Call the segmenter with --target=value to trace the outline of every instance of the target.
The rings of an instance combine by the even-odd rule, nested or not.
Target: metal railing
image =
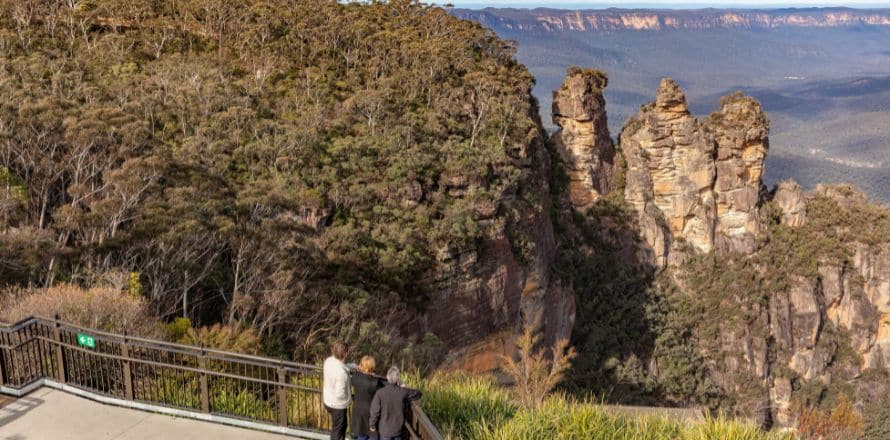
[[[321,398],[322,370],[317,366],[108,333],[38,316],[10,325],[0,324],[0,388],[22,391],[42,382],[50,382],[116,401],[137,403],[143,408],[169,408],[187,416],[212,416],[218,418],[194,417],[222,421],[245,421],[262,429],[276,427],[279,432],[296,432],[319,435],[330,428],[330,421]],[[408,429],[413,440],[441,440],[441,436],[416,403],[409,417]]]

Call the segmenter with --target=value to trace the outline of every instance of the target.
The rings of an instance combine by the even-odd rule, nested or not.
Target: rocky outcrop
[[[533,193],[533,199],[541,201],[543,205],[537,205],[517,196],[518,187],[507,188],[502,196],[485,207],[474,209],[486,233],[481,243],[461,249],[447,248],[439,250],[430,282],[432,303],[419,326],[439,336],[449,349],[448,366],[478,373],[488,372],[498,369],[504,357],[515,353],[515,340],[525,325],[533,325],[543,344],[552,345],[556,340],[570,338],[575,316],[575,298],[571,288],[561,283],[551,271],[556,257],[556,239],[549,207],[550,162],[542,127],[539,122],[530,132],[526,143],[508,149],[516,164],[520,164],[524,183]],[[461,197],[471,193],[472,182],[455,181],[449,191]],[[538,109],[533,107],[531,116],[536,117]],[[510,213],[509,220],[503,217],[503,212]]]
[[[851,290],[849,304],[838,316],[839,322],[849,323],[854,335],[854,343],[858,344],[859,351],[863,358],[862,368],[890,368],[890,244],[886,243],[879,247],[857,244],[852,266],[856,272],[850,281]]]
[[[806,206],[803,191],[799,185],[793,181],[783,181],[778,184],[773,193],[772,197],[781,211],[781,221],[783,225],[794,227],[802,226],[806,221]]]
[[[841,381],[857,381],[866,370],[890,370],[890,258],[890,242],[855,243],[850,243],[833,256],[820,259],[816,273],[807,277],[799,276],[789,277],[787,292],[777,292],[770,297],[770,333],[776,355],[770,392],[774,421],[785,427],[793,423],[794,414],[788,404],[791,395],[787,384],[793,381],[816,381],[826,385]],[[837,215],[847,215],[876,207],[869,207],[865,194],[850,185],[820,185],[811,193],[803,193],[796,183],[788,181],[779,184],[773,192],[772,201],[781,211],[781,223],[792,228],[805,227],[808,221],[807,209],[820,199],[827,199],[837,204]],[[867,399],[873,384],[865,381],[854,394]],[[820,228],[830,228],[834,226],[820,223]],[[825,223],[825,213],[820,216],[821,223]]]
[[[673,279],[682,280],[687,256],[715,251],[730,260],[740,258],[751,262],[764,279],[757,282],[774,290],[763,293],[763,301],[740,302],[745,321],[728,319],[715,324],[716,344],[703,348],[711,380],[732,397],[744,395],[749,408],[736,408],[753,415],[767,404],[773,422],[785,427],[793,423],[794,393],[801,383],[815,382],[854,381],[868,369],[890,370],[890,237],[881,238],[886,228],[864,234],[853,234],[849,216],[880,222],[887,216],[870,210],[866,195],[849,185],[821,185],[807,195],[794,181],[781,182],[769,195],[762,184],[764,161],[769,149],[768,121],[757,101],[736,93],[721,99],[719,110],[700,120],[689,113],[684,94],[673,80],[662,80],[655,101],[642,107],[638,115],[629,120],[621,133],[620,146],[627,163],[625,199],[635,216],[643,259],[660,268],[670,267]],[[759,255],[772,219],[790,228],[808,228],[799,237],[786,230],[778,242],[793,248],[766,250],[767,256]],[[810,242],[834,235],[861,237],[863,242],[831,242],[828,249]],[[771,219],[762,218],[761,208],[769,202]],[[797,261],[800,266],[782,268],[787,259]],[[806,254],[804,260],[793,256],[796,251]]]
[[[716,146],[716,179],[713,190],[717,209],[716,237],[718,247],[725,250],[747,254],[756,250],[754,237],[760,233],[760,222],[758,206],[764,188],[762,182],[765,158],[769,148],[768,132],[769,123],[759,103],[752,98],[736,93],[721,99],[721,109],[713,114],[706,120],[713,133]]]
[[[758,102],[736,93],[721,100],[721,109],[702,121],[690,115],[684,94],[673,80],[667,78],[661,82],[655,102],[643,106],[639,114],[629,120],[621,134],[621,146],[628,164],[625,198],[636,213],[641,234],[647,245],[645,259],[660,267],[682,262],[690,252],[705,253],[717,248],[723,251],[744,253],[754,251],[754,238],[759,232],[758,205],[762,191],[763,164],[768,148],[768,123]]]
[[[716,211],[713,190],[715,176],[714,155],[715,146],[699,121],[689,113],[685,96],[673,80],[664,79],[659,88],[656,101],[643,107],[638,115],[628,121],[620,136],[620,141],[627,163],[625,198],[637,214],[641,234],[649,246],[646,259],[661,267],[668,265],[669,258],[685,252],[687,246],[697,252],[709,252],[714,244],[714,226]]]
[[[843,208],[847,208],[859,205],[864,205],[868,203],[868,199],[866,194],[852,185],[848,184],[818,184],[812,195],[825,197],[838,203]]]
[[[684,93],[674,80],[662,80],[655,100],[644,106],[622,129],[620,147],[627,169],[617,169],[617,152],[609,137],[602,93],[606,78],[595,71],[572,69],[561,88],[554,93],[553,120],[561,127],[551,140],[569,181],[566,190],[554,199],[549,199],[550,163],[541,132],[533,133],[528,144],[510,149],[534,188],[534,197],[517,197],[517,188],[508,188],[497,203],[485,210],[483,225],[489,232],[480,247],[444,250],[439,254],[436,303],[431,305],[427,324],[452,347],[452,364],[476,373],[497,369],[504,355],[514,353],[516,336],[522,325],[536,323],[546,345],[571,334],[575,316],[575,299],[572,286],[553,274],[558,252],[551,211],[586,220],[560,223],[561,242],[575,246],[573,255],[592,255],[610,246],[622,263],[650,271],[652,265],[662,269],[679,288],[702,295],[709,312],[732,313],[709,322],[696,346],[711,384],[734,399],[740,413],[764,417],[764,424],[792,425],[801,384],[856,380],[868,369],[890,369],[890,243],[877,244],[875,239],[836,244],[844,249],[813,248],[822,254],[798,260],[799,253],[817,252],[806,247],[821,237],[812,227],[832,228],[827,199],[849,214],[868,204],[866,196],[848,185],[824,185],[807,194],[794,181],[783,182],[767,193],[762,181],[769,144],[767,119],[757,101],[737,93],[723,98],[716,112],[699,119],[690,113]],[[624,198],[640,239],[636,242],[624,216],[599,215],[591,207],[620,184],[614,180],[624,172]],[[718,265],[726,264],[740,272],[710,277],[690,256],[713,252]],[[472,182],[452,182],[447,190],[457,195],[472,194]],[[645,374],[659,378],[658,359],[650,360]],[[507,223],[495,213],[514,212]],[[770,248],[773,241],[793,248]],[[525,199],[547,201],[537,207]],[[777,220],[789,229],[773,228]],[[794,268],[781,266],[794,259]],[[699,269],[685,275],[684,268]],[[525,252],[516,248],[526,242]]]
[[[611,191],[615,152],[614,146],[609,133],[603,91],[608,81],[605,75],[597,71],[574,68],[570,70],[561,88],[553,93],[552,121],[561,128],[552,136],[552,141],[562,160],[568,179],[570,201],[576,209],[583,210]]]
[[[452,13],[462,18],[477,21],[497,31],[571,32],[595,32],[633,30],[638,31],[661,31],[679,29],[768,29],[785,27],[890,26],[890,14],[885,10],[873,10],[837,8],[767,10],[724,10],[716,9],[685,11],[634,9],[615,9],[575,11],[551,9],[517,10],[488,8],[483,10],[455,9]]]

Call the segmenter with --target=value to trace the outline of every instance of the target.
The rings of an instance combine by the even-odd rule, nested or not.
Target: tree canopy
[[[441,249],[464,247],[480,239],[480,214],[524,177],[511,155],[536,127],[529,97],[534,78],[514,60],[514,47],[476,24],[451,17],[446,11],[409,0],[360,3],[278,0],[190,0],[133,2],[122,0],[0,0],[0,159],[0,280],[8,284],[50,285],[60,281],[85,282],[107,271],[136,272],[158,315],[250,323],[266,334],[285,334],[309,353],[325,337],[387,331],[386,313],[424,306],[425,278]]]

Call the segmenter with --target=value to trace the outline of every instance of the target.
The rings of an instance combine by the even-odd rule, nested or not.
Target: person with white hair
[[[422,395],[419,391],[403,387],[401,381],[401,373],[398,367],[391,367],[387,373],[387,384],[375,393],[371,406],[370,425],[372,432],[378,432],[381,440],[408,440],[404,435],[404,427],[406,419],[406,411],[410,406],[410,402],[420,399]]]

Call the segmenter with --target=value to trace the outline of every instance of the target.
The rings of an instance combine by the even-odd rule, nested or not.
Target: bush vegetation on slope
[[[392,350],[381,357],[407,357],[422,341],[400,341],[386,316],[424,307],[429,270],[440,250],[472,246],[485,231],[478,213],[519,185],[524,175],[509,154],[527,143],[536,126],[528,95],[534,79],[514,59],[514,48],[477,24],[452,18],[446,11],[411,0],[366,3],[329,1],[225,0],[158,2],[95,0],[73,2],[0,0],[0,151],[0,273],[3,283],[51,285],[60,280],[83,283],[97,273],[120,269],[138,274],[158,316],[185,315],[197,321],[235,321],[256,327],[263,335],[284,335],[299,357],[312,359],[332,336],[354,341],[385,340]],[[496,213],[496,225],[511,221],[508,214]]]

